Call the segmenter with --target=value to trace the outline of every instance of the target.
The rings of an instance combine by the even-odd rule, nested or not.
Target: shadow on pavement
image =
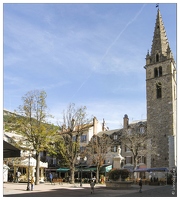
[[[177,197],[177,188],[173,196],[172,191],[172,187],[170,186],[163,186],[165,187],[160,187],[144,189],[144,192],[142,188],[142,193],[138,193],[138,187],[133,187],[127,190],[120,190],[116,189],[112,190],[112,188],[100,187],[95,188],[95,193],[91,194],[90,188],[76,188],[72,187],[68,188],[55,188],[51,190],[47,191],[39,191],[41,190],[35,191],[22,191],[21,189],[21,193],[3,195],[3,197]]]

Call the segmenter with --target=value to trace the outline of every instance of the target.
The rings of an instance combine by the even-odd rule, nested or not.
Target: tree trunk
[[[70,171],[72,173],[70,175],[71,179],[71,183],[74,184],[74,178],[75,168],[73,163],[72,166],[72,167]]]
[[[39,183],[39,175],[40,161],[40,154],[38,153],[36,153],[36,177],[35,184],[38,185]]]
[[[96,176],[96,183],[99,183],[99,167],[97,165],[97,168],[96,173],[97,171]]]

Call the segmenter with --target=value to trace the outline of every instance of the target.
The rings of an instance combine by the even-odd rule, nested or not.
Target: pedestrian
[[[10,182],[13,182],[13,174],[11,172],[10,177]]]
[[[95,184],[96,182],[96,178],[95,175],[92,179]]]
[[[51,171],[49,175],[49,176],[51,184],[52,184],[53,177]]]
[[[140,177],[139,181],[139,185],[140,187],[139,192],[142,193],[142,179]]]
[[[16,171],[15,178],[15,182],[18,183],[19,179],[19,173],[20,172]]]
[[[91,194],[94,193],[94,189],[95,183],[93,180],[90,180],[91,193]]]
[[[31,191],[33,191],[34,187],[34,177],[32,175],[31,182]]]

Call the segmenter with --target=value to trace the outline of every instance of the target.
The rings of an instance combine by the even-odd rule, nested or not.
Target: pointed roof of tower
[[[169,47],[169,43],[167,38],[165,29],[162,18],[159,8],[158,7],[157,14],[157,15],[155,27],[153,40],[152,42],[151,55],[156,55],[158,53],[162,56],[167,56],[167,50]]]

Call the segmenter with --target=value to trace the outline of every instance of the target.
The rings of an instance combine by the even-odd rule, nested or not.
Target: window
[[[81,135],[81,142],[86,142],[87,138],[87,136],[85,135]]]
[[[157,52],[156,57],[156,62],[159,62],[159,54]]]
[[[161,98],[162,96],[162,84],[161,83],[157,83],[156,86],[156,90],[157,98]]]
[[[114,140],[118,140],[116,139],[118,138],[116,134],[114,136]]]
[[[111,152],[117,152],[117,146],[111,146]]]
[[[146,157],[144,156],[139,156],[138,159],[138,164],[141,164],[139,163],[143,164],[142,163],[145,164],[146,164]]]
[[[85,147],[83,146],[80,147],[80,152],[84,152],[85,151]]]
[[[154,68],[154,77],[156,78],[157,77],[161,77],[162,75],[162,67],[161,66],[158,68]]]
[[[129,147],[125,146],[125,152],[130,152],[131,151]]]
[[[139,130],[142,135],[145,131],[144,128],[144,127],[140,127],[140,130]]]
[[[132,157],[131,156],[127,156],[126,158],[125,156],[125,164],[132,164]]]
[[[142,160],[145,165],[146,163],[146,157],[143,156]]]
[[[56,164],[56,158],[53,158],[53,162],[52,160],[53,163],[51,164]]]
[[[156,68],[154,68],[154,77],[158,77],[158,69]]]

